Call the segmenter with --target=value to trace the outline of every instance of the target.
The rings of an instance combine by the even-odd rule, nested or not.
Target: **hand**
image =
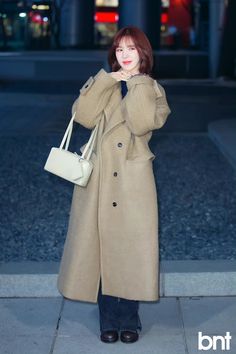
[[[131,73],[125,71],[121,69],[118,71],[109,73],[112,77],[118,81],[124,80],[122,81],[127,81],[132,77]]]

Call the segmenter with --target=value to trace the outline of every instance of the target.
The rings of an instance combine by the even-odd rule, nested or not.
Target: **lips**
[[[133,61],[123,61],[123,64],[127,65],[131,63]]]

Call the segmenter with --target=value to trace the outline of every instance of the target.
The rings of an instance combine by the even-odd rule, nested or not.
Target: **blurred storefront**
[[[168,49],[194,49],[207,50],[208,45],[209,9],[209,0],[162,0],[161,29],[161,47]]]
[[[209,0],[161,0],[160,38],[161,37],[160,47],[164,49],[196,49],[207,50],[208,46],[209,7]],[[96,0],[95,29],[95,43],[102,46],[105,45],[109,45],[114,35],[118,29],[119,11],[119,5],[118,0]]]
[[[50,29],[51,25],[50,23],[51,15],[51,1],[23,1],[9,0],[0,2],[0,49],[5,50],[16,50],[14,51],[25,49],[50,49],[50,39],[51,33]]]
[[[27,26],[27,7],[24,1],[1,1],[0,4],[0,49],[9,50],[17,50],[25,48],[25,33]]]
[[[72,34],[76,36],[82,36],[83,31],[76,28],[76,26],[86,28],[86,23],[89,28],[93,26],[94,39],[87,44],[92,48],[102,49],[110,45],[111,41],[118,29],[119,13],[119,0],[94,0],[94,6],[91,7],[91,14],[87,14],[87,9],[84,13],[84,8],[81,1],[61,0],[36,1],[28,0],[21,1],[13,0],[2,0],[0,3],[0,50],[17,50],[26,49],[39,50],[65,48],[76,48],[76,38],[70,41]],[[160,4],[161,8],[160,14],[157,14],[157,24],[160,20],[160,27],[159,32],[155,35],[160,36],[160,49],[172,49],[207,50],[208,46],[209,8],[209,0],[161,0]],[[94,17],[93,22],[86,22],[89,16]],[[125,0],[122,5],[125,7]],[[61,32],[66,32],[66,36]],[[78,39],[78,49],[80,42]],[[153,29],[158,32],[159,25],[157,30]]]
[[[51,33],[50,29],[51,25],[50,26],[51,20],[51,11],[50,2],[45,2],[41,3],[33,3],[31,8],[28,14],[28,22],[27,41],[26,46],[30,49],[50,49],[50,41]]]
[[[109,46],[114,36],[118,29],[118,21],[119,17],[118,8],[118,0],[96,0],[96,9],[94,19],[94,28],[95,38],[94,36],[95,45],[99,47]]]

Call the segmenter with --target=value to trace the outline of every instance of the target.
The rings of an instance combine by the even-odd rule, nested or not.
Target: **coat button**
[[[114,176],[116,177],[118,175],[117,172],[114,172],[113,175]]]
[[[114,202],[112,204],[114,207],[118,205],[116,204],[118,203]]]
[[[120,141],[117,145],[118,147],[122,147],[122,143]]]

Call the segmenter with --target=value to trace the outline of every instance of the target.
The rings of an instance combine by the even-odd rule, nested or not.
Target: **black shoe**
[[[101,334],[100,338],[101,340],[102,341],[106,343],[113,343],[117,341],[119,337],[118,335],[118,331],[114,330],[110,330],[108,331],[102,331]]]
[[[122,342],[127,343],[132,343],[137,341],[139,337],[139,335],[137,331],[133,331],[123,330],[125,331],[121,331],[120,338]]]

